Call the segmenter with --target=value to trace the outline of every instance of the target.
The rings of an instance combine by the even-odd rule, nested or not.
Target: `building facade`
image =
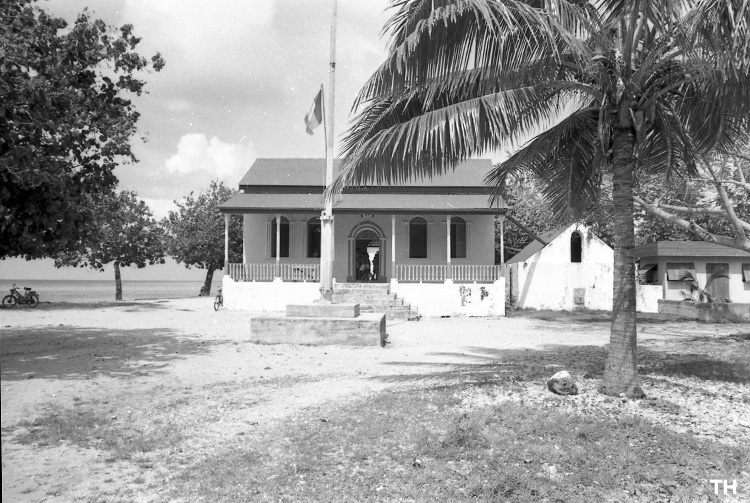
[[[390,283],[390,292],[405,296],[424,315],[476,314],[481,315],[504,314],[504,281],[502,267],[496,264],[494,251],[496,219],[506,211],[502,202],[491,207],[484,177],[492,167],[490,160],[471,160],[457,167],[455,171],[434,178],[347,188],[333,203],[334,229],[333,267],[334,285],[362,282]],[[263,311],[282,311],[287,304],[313,302],[319,298],[321,241],[320,212],[323,202],[325,159],[258,159],[240,182],[240,193],[221,205],[223,215],[241,215],[243,220],[243,264],[227,264],[224,283],[225,302],[229,308]]]

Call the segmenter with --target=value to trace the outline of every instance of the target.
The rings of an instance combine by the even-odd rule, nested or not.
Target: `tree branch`
[[[634,202],[642,208],[648,213],[656,217],[671,223],[693,234],[702,240],[733,248],[750,252],[750,240],[744,232],[742,232],[734,238],[713,234],[694,222],[686,220],[666,211],[659,207],[650,204],[637,196],[633,197]]]
[[[711,174],[715,181],[715,185],[719,195],[723,207],[726,212],[726,216],[735,229],[736,238],[744,237],[744,241],[748,241],[747,235],[745,234],[745,230],[750,230],[750,224],[743,221],[736,215],[732,202],[727,193],[725,188],[718,178],[712,166],[708,165],[706,167]]]

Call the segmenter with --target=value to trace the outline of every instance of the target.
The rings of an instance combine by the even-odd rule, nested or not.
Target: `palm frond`
[[[493,200],[499,196],[501,188],[507,176],[516,173],[531,173],[544,182],[545,186],[543,192],[553,212],[561,222],[570,221],[582,215],[586,208],[597,200],[601,178],[601,167],[595,160],[599,147],[598,118],[600,113],[597,106],[579,108],[557,124],[540,134],[506,161],[495,167],[485,179],[485,183],[493,189]]]
[[[562,54],[573,54],[584,61],[588,56],[588,49],[573,33],[566,30],[562,22],[552,22],[550,16],[544,11],[514,0],[491,2],[480,0],[437,0],[430,2],[411,0],[396,3],[400,11],[386,24],[386,30],[392,32],[392,43],[386,60],[363,87],[353,105],[353,110],[372,99],[388,94],[398,93],[433,79],[475,68],[485,68],[491,71],[516,69],[551,58],[560,58]],[[566,18],[574,18],[573,9],[565,9]],[[584,15],[580,14],[580,23],[588,22]]]

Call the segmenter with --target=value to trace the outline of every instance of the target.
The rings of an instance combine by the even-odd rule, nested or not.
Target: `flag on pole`
[[[323,117],[322,101],[323,97],[323,90],[322,85],[320,90],[316,96],[308,112],[305,117],[306,131],[308,134],[312,135],[315,129],[322,123]]]

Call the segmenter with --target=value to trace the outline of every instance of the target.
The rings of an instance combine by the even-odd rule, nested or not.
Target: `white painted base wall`
[[[491,284],[463,283],[403,283],[391,281],[391,293],[395,293],[416,308],[421,316],[505,316],[505,278],[499,280]],[[482,286],[490,294],[482,300],[481,293]],[[463,285],[465,292],[463,305],[460,290]]]
[[[500,280],[491,284],[425,283],[391,283],[391,293],[396,293],[417,309],[420,315],[427,316],[505,316],[505,286],[504,277]],[[318,282],[235,282],[228,276],[224,276],[223,283],[224,305],[226,309],[262,312],[278,312],[285,311],[288,304],[308,304],[318,300],[320,296]],[[463,306],[460,290],[461,286],[466,288]],[[481,299],[481,286],[490,294]]]
[[[636,308],[637,312],[658,313],[658,300],[662,298],[662,293],[663,289],[661,285],[637,285],[637,303]]]
[[[572,310],[578,308],[585,308],[595,310],[611,310],[613,299],[613,267],[611,263],[557,263],[523,262],[510,265],[505,279],[511,283],[509,294],[518,308],[525,309]],[[575,289],[585,289],[584,302],[576,305],[574,298]]]
[[[243,310],[261,312],[268,312],[285,311],[288,304],[308,304],[320,299],[319,282],[284,282],[280,281],[264,282],[235,282],[226,274],[223,279],[223,286],[224,306],[231,310]]]

